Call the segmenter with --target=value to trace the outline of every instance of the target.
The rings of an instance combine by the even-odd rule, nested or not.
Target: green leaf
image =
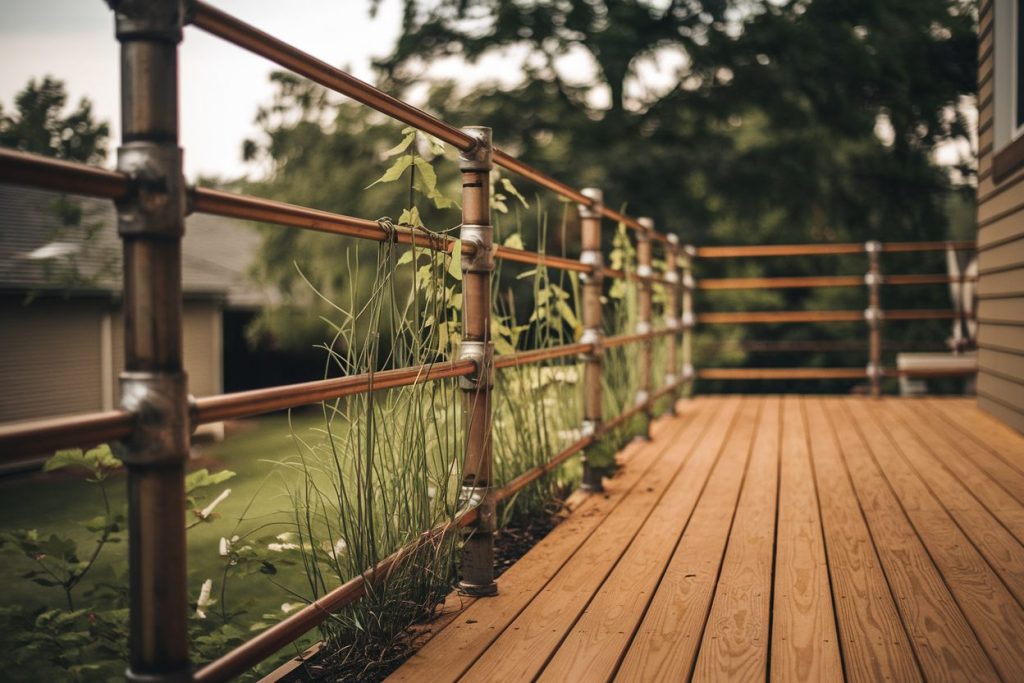
[[[406,128],[404,132],[404,139],[394,147],[384,152],[385,158],[389,158],[405,151],[412,143],[415,139],[416,135],[416,131],[412,129]]]
[[[504,242],[504,246],[511,248],[518,249],[524,249],[524,244],[520,233],[512,233]]]
[[[205,467],[189,474],[185,478],[185,490],[186,494],[190,494],[199,489],[210,486],[222,483],[234,477],[236,472],[225,470],[211,474]]]
[[[448,274],[456,280],[461,281],[462,279],[461,260],[461,241],[455,241],[448,266]]]
[[[524,208],[529,208],[529,204],[523,195],[519,192],[508,178],[501,178],[501,185],[508,193],[518,199]]]
[[[368,189],[380,183],[384,183],[393,182],[399,179],[412,164],[414,156],[409,155],[405,155],[398,158],[392,166],[386,170],[382,176],[365,188]]]

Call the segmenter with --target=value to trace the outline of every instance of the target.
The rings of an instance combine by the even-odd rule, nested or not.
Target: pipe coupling
[[[601,434],[602,420],[598,419],[583,419],[581,426],[581,438],[596,438]]]
[[[483,126],[471,126],[460,129],[474,140],[474,145],[468,150],[460,152],[459,159],[459,167],[462,172],[489,172],[493,167],[492,128]]]
[[[604,261],[602,252],[598,250],[584,250],[580,255],[580,263],[589,267],[589,271],[580,273],[580,281],[587,283],[599,283],[603,281],[604,275]]]
[[[604,205],[603,200],[603,191],[597,188],[588,187],[581,190],[581,194],[591,200],[590,203],[582,203],[578,204],[578,211],[581,219],[599,219],[602,217]]]
[[[682,314],[681,322],[683,330],[691,330],[695,328],[696,324],[696,317],[693,312],[687,311]]]
[[[181,0],[164,0],[157,2],[150,0],[107,0],[108,4],[115,14],[115,26],[116,36],[119,41],[152,40],[176,45],[181,42],[185,13],[185,3]]]
[[[683,288],[688,291],[693,291],[696,287],[694,278],[690,272],[686,272],[683,276],[682,281]]]
[[[473,531],[482,531],[493,533],[497,530],[497,523],[496,506],[493,498],[490,494],[491,489],[487,487],[475,486],[462,486],[459,495],[459,503],[460,513],[473,509],[477,510],[477,519],[472,528]]]
[[[649,335],[652,330],[651,323],[648,321],[642,320],[637,322],[635,330],[637,335]]]
[[[865,242],[864,247],[864,252],[871,254],[876,254],[882,252],[882,243],[876,240],[873,240]]]
[[[635,406],[647,406],[650,401],[650,395],[648,391],[644,390],[639,390],[636,395],[635,402]]]
[[[876,379],[881,378],[882,374],[882,370],[880,366],[874,363],[869,363],[866,367],[866,374],[869,379]]]
[[[678,271],[674,269],[670,270],[667,270],[664,275],[664,280],[667,284],[672,285],[677,285],[680,281],[680,279]]]
[[[603,354],[603,336],[599,328],[585,328],[578,343],[591,345],[591,350],[580,355],[581,360],[590,361],[598,360]]]
[[[868,324],[873,327],[879,324],[884,318],[884,314],[881,309],[874,307],[868,307],[864,312],[864,317]]]
[[[695,377],[695,371],[694,366],[690,363],[686,363],[683,367],[683,381],[692,381]]]
[[[639,264],[637,268],[636,273],[639,278],[643,280],[650,280],[654,275],[651,265],[644,263],[646,264]]]
[[[466,391],[475,391],[492,388],[494,384],[494,375],[495,371],[493,359],[493,353],[494,349],[493,342],[462,340],[459,349],[459,360],[472,360],[476,366],[474,373],[468,376],[460,377],[459,382],[460,388]]]
[[[493,271],[495,263],[493,237],[493,225],[483,225],[463,224],[460,231],[460,239],[465,247],[468,243],[474,247],[470,250],[462,249],[461,254],[461,268],[463,273],[488,273]]]
[[[135,425],[132,435],[124,442],[125,450],[122,459],[127,465],[147,466],[176,465],[184,463],[188,456],[190,425],[190,411],[187,390],[187,377],[185,373],[126,372],[120,374],[121,407],[135,416]]]
[[[682,327],[681,320],[675,317],[665,317],[665,326],[668,331],[673,332],[677,332],[681,331]]]
[[[872,287],[877,286],[882,284],[882,277],[880,274],[873,272],[869,272],[865,274],[864,279],[865,283],[868,287]]]
[[[118,149],[117,169],[128,176],[130,187],[129,195],[118,203],[118,231],[123,237],[132,235],[173,238],[180,238],[184,233],[184,216],[187,210],[186,186],[181,172],[182,150],[175,146],[143,141],[126,143]]]

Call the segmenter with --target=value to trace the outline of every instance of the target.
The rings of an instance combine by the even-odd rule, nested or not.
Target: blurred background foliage
[[[976,87],[976,3],[959,0],[857,0],[848,2],[677,0],[479,0],[404,0],[403,32],[389,57],[378,62],[379,85],[391,94],[422,100],[425,109],[456,125],[490,125],[498,146],[574,186],[601,186],[611,206],[654,218],[658,228],[697,245],[974,238],[975,141],[973,133]],[[289,75],[274,73],[277,96],[256,114],[262,135],[246,143],[244,153],[265,171],[243,188],[261,195],[362,217],[397,216],[403,205],[417,206],[431,229],[448,230],[458,223],[457,209],[438,210],[411,191],[406,201],[391,189],[366,188],[379,174],[385,151],[401,139],[398,124]],[[287,346],[322,338],[322,325],[308,312],[318,304],[309,283],[331,300],[358,286],[343,263],[350,241],[301,231],[268,229],[261,276],[285,292],[285,305],[267,312],[251,331],[253,338]],[[744,340],[861,340],[865,331],[850,325],[784,326],[705,330],[698,345],[700,365],[861,365],[863,353],[746,354]],[[715,292],[697,297],[700,310],[863,308],[867,298],[862,290]],[[863,273],[867,264],[863,257],[702,261],[697,277]],[[579,236],[575,213],[550,194],[523,188],[535,206],[513,220],[563,222],[558,230],[522,225],[526,247],[575,256]],[[467,83],[431,78],[430,66],[454,57],[472,64],[498,56],[511,72],[491,81]],[[949,307],[944,286],[885,288],[884,308]],[[885,335],[897,345],[939,346],[948,334],[946,323],[890,324]],[[890,272],[944,272],[944,255],[885,256],[882,270]],[[532,310],[531,291],[508,276],[500,286],[519,312]],[[454,163],[435,163],[441,189],[451,197],[459,196]],[[844,390],[850,385],[814,383],[793,389]]]

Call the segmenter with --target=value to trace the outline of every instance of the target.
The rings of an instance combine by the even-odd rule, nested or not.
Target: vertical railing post
[[[646,422],[643,438],[650,439],[650,429],[653,416],[651,401],[653,379],[653,340],[650,335],[652,331],[652,279],[653,275],[652,258],[652,243],[651,234],[654,229],[653,219],[640,217],[638,221],[645,229],[637,232],[637,275],[639,280],[638,295],[638,317],[636,334],[648,335],[641,343],[640,380],[636,398],[636,405],[643,406]]]
[[[693,273],[693,266],[696,255],[696,248],[691,245],[686,245],[683,250],[684,256],[682,264],[682,310],[681,325],[683,337],[682,359],[683,367],[682,371],[684,386],[688,386],[692,392],[692,385],[696,375],[693,363],[693,337],[696,324],[696,316],[694,308],[694,295],[696,287],[696,282]]]
[[[865,311],[865,318],[869,328],[869,362],[867,366],[867,374],[871,387],[871,395],[876,398],[880,397],[882,369],[881,360],[881,324],[883,315],[880,305],[880,287],[882,278],[880,269],[879,256],[881,249],[881,243],[877,241],[870,241],[865,243],[865,251],[868,255],[869,267],[865,280],[868,290],[869,301],[868,307]]]
[[[121,99],[123,143],[118,151],[118,169],[130,178],[133,192],[118,205],[118,225],[123,247],[124,320],[126,369],[121,376],[121,406],[138,416],[135,432],[125,445],[123,459],[127,468],[129,553],[130,661],[126,678],[140,682],[189,680],[184,472],[189,442],[187,381],[183,366],[182,335],[181,249],[186,203],[178,136],[177,44],[181,41],[184,10],[181,0],[110,0],[116,15],[116,33],[121,45]]]
[[[680,294],[681,280],[678,267],[679,257],[679,241],[676,234],[667,234],[668,241],[666,255],[665,277],[666,283],[665,323],[669,333],[667,343],[666,373],[664,380],[666,387],[673,387],[668,395],[670,402],[666,412],[674,415],[676,411],[676,404],[678,400],[678,385],[679,378],[678,371],[681,324],[680,315]]]
[[[596,436],[600,434],[603,419],[602,392],[602,296],[604,263],[601,242],[603,192],[596,188],[584,188],[582,194],[592,200],[590,204],[580,204],[578,208],[581,225],[581,250],[580,261],[591,269],[581,274],[583,330],[580,342],[591,345],[591,349],[580,357],[583,363],[583,391],[584,411],[583,436]],[[581,488],[587,491],[596,492],[603,490],[601,470],[591,465],[584,455]]]
[[[462,224],[460,234],[462,245],[461,267],[462,271],[463,305],[462,336],[458,357],[475,361],[477,368],[472,376],[459,379],[463,395],[462,421],[466,438],[462,482],[463,506],[477,506],[478,520],[466,529],[462,554],[460,590],[467,595],[486,596],[495,594],[493,541],[496,528],[496,517],[492,495],[493,448],[491,394],[494,379],[493,344],[491,337],[491,278],[494,267],[493,232],[490,216],[490,172],[492,164],[491,128],[467,127],[462,130],[476,140],[472,149],[461,154],[459,162],[462,179]]]

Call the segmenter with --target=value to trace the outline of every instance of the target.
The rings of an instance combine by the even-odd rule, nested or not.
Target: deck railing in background
[[[868,379],[872,396],[881,396],[881,380],[886,377],[910,376],[935,377],[973,375],[975,370],[929,370],[925,369],[907,370],[883,367],[881,328],[884,320],[946,320],[963,321],[967,314],[959,309],[930,309],[888,310],[881,308],[881,286],[928,285],[975,282],[976,278],[968,275],[930,274],[885,275],[881,268],[881,255],[885,253],[911,253],[945,251],[975,251],[975,242],[905,242],[885,243],[871,241],[861,244],[764,245],[705,247],[696,249],[697,259],[728,259],[757,257],[833,256],[864,253],[867,257],[866,275],[735,278],[702,279],[697,283],[696,290],[739,290],[846,287],[866,287],[869,305],[863,310],[825,310],[710,312],[697,315],[697,322],[709,325],[799,323],[866,322],[868,361],[866,367],[818,368],[703,368],[697,373],[699,378],[711,380],[747,380]],[[827,350],[826,346],[807,341],[802,350]]]
[[[794,247],[681,247],[675,237],[654,231],[652,223],[607,208],[598,189],[577,190],[491,146],[489,128],[455,128],[200,1],[186,5],[180,0],[112,0],[121,49],[123,142],[116,172],[9,151],[0,151],[0,181],[109,199],[117,203],[124,250],[125,367],[120,410],[0,427],[0,459],[7,460],[57,449],[118,441],[126,446],[129,493],[131,640],[129,679],[151,681],[223,681],[240,674],[325,621],[334,612],[362,597],[368,584],[381,579],[420,545],[466,528],[462,589],[479,596],[493,593],[494,506],[551,471],[633,417],[651,413],[656,400],[675,397],[695,377],[724,378],[737,370],[693,369],[692,331],[696,324],[865,319],[862,311],[695,314],[694,290],[794,286],[863,286],[863,280],[844,278],[693,280],[693,259],[769,255],[800,255],[862,252],[862,245],[814,245]],[[448,378],[460,379],[466,440],[461,513],[350,581],[197,671],[191,671],[187,643],[184,470],[190,431],[200,424],[256,415],[342,397]],[[463,273],[463,326],[459,357],[451,361],[191,400],[182,364],[181,239],[187,212],[198,212],[378,241],[391,241],[451,253],[460,242]],[[405,225],[391,230],[374,221],[238,194],[184,186],[178,145],[177,46],[187,22],[458,148],[463,187],[462,231],[458,240]],[[496,488],[492,479],[491,390],[494,370],[579,355],[584,367],[584,419],[581,438],[545,463]],[[581,273],[584,333],[578,343],[494,357],[490,333],[490,286],[494,258]],[[578,204],[582,231],[582,251],[579,261],[492,244],[487,179],[493,162]],[[641,344],[639,393],[633,406],[611,419],[602,413],[601,380],[603,350],[627,344]],[[640,320],[635,331],[602,338],[602,289],[606,277],[638,280]],[[619,222],[636,232],[639,264],[635,274],[606,268],[601,251],[601,220]],[[668,339],[668,369],[660,390],[653,390],[652,341]],[[666,287],[665,328],[652,328],[652,283]],[[953,317],[951,312],[889,312],[887,318]],[[947,248],[943,245],[882,245],[882,252]],[[654,273],[652,251],[655,241],[664,250],[665,272]],[[600,473],[585,466],[584,488],[601,489]],[[832,369],[831,377],[864,378],[866,370]],[[941,276],[909,276],[901,283],[942,282]],[[761,375],[798,376],[801,370],[756,370]],[[895,275],[881,283],[901,284]],[[821,369],[803,375],[824,376]]]

